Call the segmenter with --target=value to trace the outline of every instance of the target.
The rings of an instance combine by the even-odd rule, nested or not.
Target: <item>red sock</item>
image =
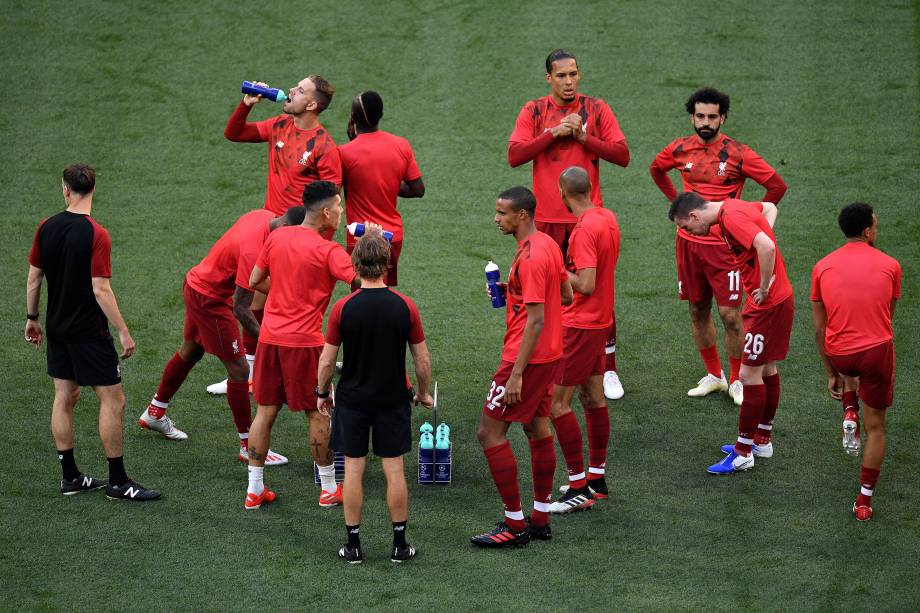
[[[503,443],[484,450],[490,472],[499,492],[505,511],[505,523],[513,530],[517,532],[523,531],[526,526],[523,516],[520,498],[517,463],[508,440]],[[517,518],[510,517],[509,514],[516,515]]]
[[[740,358],[734,358],[730,356],[729,358],[730,364],[730,375],[729,384],[739,379],[740,367],[741,367],[742,359]]]
[[[531,516],[531,522],[536,526],[546,526],[549,522],[548,507],[551,500],[553,481],[556,465],[556,457],[552,435],[536,440],[530,440],[532,476],[534,491],[534,509]]]
[[[196,362],[187,362],[182,359],[177,351],[167,364],[164,369],[159,386],[155,394],[154,399],[160,403],[168,404],[187,377],[190,371],[194,366]],[[162,418],[166,411],[166,407],[159,407],[151,405],[148,409],[149,414],[156,419]]]
[[[257,337],[253,337],[244,327],[242,336],[243,338],[243,344],[247,355],[255,355],[257,345],[258,341]],[[263,318],[264,310],[262,309],[254,309],[252,312],[256,320],[261,324]]]
[[[605,371],[617,371],[616,356],[616,335],[617,331],[615,314],[613,321],[607,332],[607,339],[605,345]]]
[[[583,450],[583,440],[581,430],[574,413],[570,411],[552,420],[552,424],[566,463],[569,479],[570,488],[577,489],[585,487],[586,483]]]
[[[763,414],[766,400],[765,384],[758,385],[744,385],[743,395],[743,402],[740,408],[739,415],[738,439],[735,445],[736,452],[745,456],[751,453],[751,449],[755,432]]]
[[[589,461],[588,480],[604,478],[607,451],[611,430],[611,424],[608,407],[604,405],[599,407],[585,409],[585,417],[589,454]]]
[[[252,421],[248,382],[244,382],[228,380],[227,385],[227,402],[230,408],[237,431],[242,434],[248,433]]]
[[[708,373],[716,377],[722,377],[722,369],[717,347],[718,346],[714,345],[713,346],[698,350],[704,362]]]
[[[781,387],[779,373],[769,376],[764,376],[763,378],[765,393],[765,401],[763,414],[759,421],[755,437],[757,444],[766,444],[771,441],[774,419],[779,403]]]
[[[864,506],[871,507],[874,490],[881,470],[869,468],[862,466],[860,479],[861,489],[856,501],[856,506]]]
[[[851,410],[857,412],[859,411],[858,395],[856,391],[844,391],[842,397],[842,404],[844,412],[850,411]]]

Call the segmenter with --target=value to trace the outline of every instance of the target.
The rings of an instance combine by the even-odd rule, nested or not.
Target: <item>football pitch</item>
[[[676,2],[330,2],[5,2],[0,5],[0,51],[6,84],[0,122],[0,187],[7,238],[0,244],[5,280],[0,312],[3,334],[0,610],[582,610],[910,610],[920,599],[920,467],[918,254],[920,2]],[[292,459],[288,466],[266,469],[266,483],[279,493],[278,503],[254,512],[243,511],[246,477],[228,407],[203,389],[226,375],[213,356],[200,362],[173,401],[169,413],[190,439],[170,442],[136,425],[183,333],[182,276],[240,214],[264,202],[267,146],[229,143],[222,133],[245,78],[285,88],[314,71],[330,79],[338,93],[320,120],[341,144],[352,97],[365,88],[380,91],[386,108],[380,128],[409,138],[428,189],[424,198],[399,203],[407,226],[398,287],[419,304],[454,448],[454,485],[427,488],[414,484],[415,458],[407,457],[410,492],[409,539],[421,552],[412,564],[389,563],[390,529],[379,462],[369,461],[362,535],[366,563],[346,568],[335,555],[345,537],[341,510],[317,507],[304,417],[284,411],[275,426],[272,447]],[[623,242],[617,274],[618,359],[626,396],[610,403],[613,426],[607,472],[613,495],[589,512],[553,518],[554,539],[518,550],[474,551],[467,539],[501,519],[501,505],[474,433],[482,402],[499,358],[505,320],[484,295],[483,266],[493,258],[506,274],[516,245],[492,224],[495,197],[508,186],[530,183],[530,166],[509,169],[505,149],[517,113],[526,100],[547,94],[542,60],[557,46],[574,51],[583,75],[580,90],[609,102],[630,144],[629,168],[600,164],[604,202],[619,218]],[[752,146],[789,184],[776,227],[797,305],[790,355],[780,366],[783,389],[774,438],[776,454],[747,473],[718,479],[704,472],[736,434],[737,410],[726,395],[686,398],[704,369],[691,338],[687,306],[676,299],[673,225],[647,167],[660,148],[692,130],[682,104],[694,88],[715,85],[733,97],[724,132]],[[112,235],[113,286],[139,351],[122,365],[126,395],[125,462],[131,477],[163,492],[163,500],[142,505],[108,501],[100,492],[64,498],[49,421],[53,392],[43,357],[23,341],[26,256],[38,221],[62,209],[60,172],[76,160],[97,168],[94,216]],[[851,512],[860,462],[840,449],[840,406],[829,398],[813,339],[809,308],[810,271],[815,261],[842,243],[836,212],[853,199],[871,202],[879,218],[879,247],[902,262],[905,284],[894,322],[898,361],[894,405],[888,413],[888,447],[870,523],[857,523]],[[86,389],[75,416],[75,454],[82,471],[105,478],[105,461],[96,430],[98,401]],[[519,429],[512,429],[526,514],[532,494],[527,443]],[[261,120],[280,110],[266,101],[250,117]],[[758,200],[763,189],[749,182],[744,197]],[[558,458],[556,484],[565,483],[564,462]]]

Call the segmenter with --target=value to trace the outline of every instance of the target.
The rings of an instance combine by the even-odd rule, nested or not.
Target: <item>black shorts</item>
[[[67,380],[75,380],[79,386],[111,386],[121,383],[119,356],[116,351],[111,337],[77,343],[62,343],[47,338],[47,372],[52,378]]]
[[[329,447],[349,457],[365,457],[368,452],[369,435],[373,435],[373,450],[375,455],[385,458],[398,457],[411,451],[411,408],[408,404],[400,407],[368,410],[354,409],[339,405],[334,408]]]

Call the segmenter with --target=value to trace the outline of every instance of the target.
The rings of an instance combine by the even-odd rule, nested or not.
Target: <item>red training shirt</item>
[[[521,110],[509,139],[508,159],[511,166],[515,167],[533,160],[533,191],[537,199],[536,221],[550,223],[575,223],[575,219],[562,202],[558,185],[559,176],[569,166],[580,166],[588,172],[591,182],[591,200],[597,206],[602,206],[599,177],[599,158],[623,166],[629,163],[629,153],[625,138],[611,109],[602,99],[577,94],[573,102],[565,106],[557,105],[551,95],[528,101]],[[571,137],[555,139],[550,130],[559,124],[564,117],[573,113],[580,114],[587,137],[584,145]]]
[[[711,202],[740,198],[746,179],[750,178],[765,187],[774,175],[779,178],[775,170],[748,146],[721,133],[714,142],[706,144],[695,134],[674,141],[658,154],[650,166],[651,175],[670,202],[678,195],[666,173],[675,168],[679,168],[684,191],[693,191]],[[719,226],[713,225],[708,236],[695,236],[678,227],[678,234],[687,240],[699,243],[722,244]],[[777,185],[774,190],[769,189],[765,201],[778,203],[785,191],[785,184],[779,179],[781,186]]]
[[[260,209],[243,214],[218,240],[200,263],[188,271],[186,278],[188,285],[196,291],[207,296],[231,304],[236,285],[250,291],[249,280],[258,255],[270,231],[269,223],[275,216],[270,210]]]
[[[527,364],[532,364],[552,362],[562,356],[561,282],[567,278],[560,249],[553,239],[541,232],[535,232],[520,243],[514,257],[509,274],[507,286],[506,327],[502,360],[514,362],[517,358],[527,319],[525,304],[544,304],[544,325],[536,346]]]
[[[256,266],[270,274],[270,286],[260,333],[260,342],[287,347],[314,347],[323,345],[322,320],[337,280],[350,284],[355,275],[350,258],[341,245],[323,238],[315,230],[301,226],[281,227],[270,234],[257,258]]]
[[[740,268],[745,291],[750,295],[760,287],[760,268],[756,250],[753,246],[753,241],[757,234],[764,232],[775,245],[774,281],[767,295],[767,301],[758,305],[751,299],[746,300],[743,308],[744,312],[770,309],[792,296],[792,290],[781,254],[773,231],[766,219],[762,214],[763,203],[753,203],[735,199],[726,199],[718,214],[717,222],[721,225],[724,242],[735,255],[736,263]]]
[[[323,126],[319,125],[309,130],[302,130],[295,125],[293,116],[279,115],[263,121],[245,123],[251,108],[241,102],[230,118],[224,134],[229,140],[247,142],[269,142],[268,180],[264,207],[277,215],[282,215],[292,206],[301,205],[303,189],[309,183],[319,180],[330,181],[338,185],[342,184],[341,164],[338,150],[332,138]]]
[[[827,313],[825,344],[826,352],[831,355],[848,355],[887,342],[893,338],[891,315],[891,303],[901,297],[901,267],[897,260],[864,242],[849,242],[821,259],[813,268],[812,279],[811,300],[824,303]]]
[[[358,134],[355,139],[339,147],[346,192],[346,223],[370,221],[381,225],[386,230],[394,233],[393,241],[401,241],[403,237],[402,217],[397,210],[397,200],[401,182],[415,180],[421,177],[410,143],[406,139],[380,130],[374,132]],[[354,245],[357,239],[347,234],[348,245]]]
[[[595,289],[591,295],[585,295],[575,291],[573,303],[563,307],[562,322],[564,326],[581,329],[603,329],[612,325],[614,302],[615,271],[620,245],[620,235],[616,217],[613,212],[603,208],[592,208],[580,215],[570,237],[566,261],[566,268],[573,273],[586,268],[595,268]]]

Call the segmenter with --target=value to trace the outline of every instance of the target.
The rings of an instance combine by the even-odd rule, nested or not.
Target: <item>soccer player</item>
[[[227,399],[240,440],[239,458],[247,462],[249,430],[252,421],[249,396],[250,378],[249,351],[244,350],[240,332],[240,325],[254,338],[258,338],[260,325],[250,310],[254,292],[249,285],[250,274],[263,244],[271,232],[280,227],[303,224],[304,208],[296,205],[279,217],[267,209],[258,209],[245,214],[214,244],[205,258],[187,273],[183,290],[185,309],[184,342],[165,367],[156,393],[138,422],[141,427],[159,432],[168,439],[185,440],[188,434],[178,429],[166,413],[170,403],[191,370],[206,352],[219,358],[228,372]],[[269,465],[287,464],[287,458],[270,450],[265,461]]]
[[[744,387],[740,410],[737,443],[721,447],[727,457],[708,468],[711,474],[728,474],[753,468],[755,456],[769,459],[773,454],[772,433],[774,420],[780,397],[780,379],[776,364],[787,356],[794,312],[794,301],[792,290],[772,228],[777,214],[777,207],[769,202],[753,203],[732,199],[717,202],[707,201],[694,192],[683,192],[670,204],[669,217],[680,228],[694,236],[707,236],[715,223],[721,226],[722,238],[735,257],[735,266],[740,269],[741,279],[749,297],[744,306],[742,317],[745,336],[740,378]]]
[[[331,310],[327,324],[325,344],[319,361],[317,410],[324,415],[332,413],[331,382],[339,346],[343,346],[344,358],[335,401],[330,447],[345,455],[345,477],[343,485],[344,517],[348,541],[339,549],[339,557],[352,564],[363,562],[360,540],[360,524],[363,501],[363,479],[369,439],[372,435],[374,453],[380,458],[387,485],[386,499],[392,521],[393,537],[392,562],[401,562],[414,558],[417,550],[406,541],[408,510],[408,489],[404,473],[404,456],[411,448],[411,400],[430,408],[434,401],[428,393],[430,377],[430,359],[418,309],[411,299],[388,288],[385,281],[391,246],[376,230],[359,239],[351,255],[353,265],[361,281],[361,288],[338,301]],[[417,385],[414,399],[407,396],[405,358],[407,343],[413,356]]]
[[[536,200],[532,192],[525,187],[514,187],[502,192],[496,203],[495,222],[503,234],[512,235],[518,243],[505,288],[507,294],[506,331],[500,365],[493,377],[480,418],[477,435],[504,506],[504,518],[490,531],[471,537],[471,543],[481,547],[526,546],[532,538],[546,540],[552,537],[548,513],[556,461],[549,420],[553,371],[562,355],[562,304],[571,304],[572,291],[558,246],[552,238],[536,229],[534,219]],[[520,496],[517,465],[507,434],[510,424],[520,422],[529,441],[534,491],[534,510],[528,522],[523,515]]]
[[[578,91],[581,75],[575,56],[563,49],[556,49],[545,60],[546,80],[550,87],[550,95],[526,103],[520,112],[509,140],[508,159],[511,166],[516,167],[532,161],[532,185],[537,201],[536,228],[551,236],[559,245],[565,257],[570,235],[577,221],[562,202],[558,187],[558,177],[567,167],[580,166],[588,171],[591,184],[591,201],[598,207],[602,206],[599,171],[599,159],[624,167],[629,164],[630,154],[626,140],[611,109],[603,99],[583,95]],[[620,399],[624,393],[616,365],[616,321],[614,313],[607,338],[604,383],[605,395],[611,399]]]
[[[388,286],[396,286],[398,279],[398,262],[402,248],[404,235],[402,218],[397,209],[397,198],[420,198],[424,196],[425,187],[410,144],[407,140],[379,129],[378,124],[383,115],[383,103],[379,93],[372,91],[363,91],[353,101],[348,130],[350,141],[339,147],[346,198],[346,223],[371,221],[393,233],[390,261],[386,281]],[[355,237],[346,234],[346,249],[351,254],[356,242]]]
[[[616,216],[609,210],[594,206],[590,198],[591,182],[587,171],[577,166],[566,169],[559,178],[559,188],[563,202],[578,220],[570,236],[566,265],[568,277],[574,291],[574,300],[562,313],[563,337],[563,355],[555,371],[551,414],[553,427],[568,468],[569,486],[560,499],[549,507],[550,513],[565,513],[588,508],[598,499],[608,498],[608,490],[605,478],[606,453],[610,435],[610,419],[603,388],[604,362],[604,345],[614,309],[614,274],[619,252],[620,238]],[[581,428],[570,406],[576,387],[584,410],[589,452],[589,467],[586,481]]]
[[[249,447],[249,482],[244,508],[255,509],[275,499],[275,493],[265,487],[262,474],[270,445],[271,428],[283,403],[292,411],[305,413],[309,424],[311,452],[321,480],[320,506],[329,507],[342,503],[342,489],[336,483],[332,456],[328,448],[329,432],[328,417],[316,412],[317,361],[324,343],[322,321],[336,282],[352,283],[356,277],[348,255],[338,243],[322,238],[324,232],[338,229],[342,211],[338,185],[331,182],[315,181],[304,188],[302,199],[306,214],[302,225],[280,228],[268,237],[257,259],[249,281],[249,286],[268,295],[256,353],[254,369],[253,392],[258,408],[250,430]]]
[[[105,488],[107,498],[140,501],[160,498],[160,492],[141,486],[126,474],[123,462],[123,423],[125,399],[121,384],[119,357],[126,360],[135,353],[136,345],[121,314],[111,284],[111,242],[108,232],[90,216],[95,190],[95,172],[90,166],[74,163],[63,170],[62,187],[66,210],[42,221],[37,230],[28,258],[30,266],[27,279],[25,340],[39,347],[46,335],[38,319],[42,281],[48,279],[47,324],[47,371],[54,381],[55,395],[52,408],[51,427],[62,469],[61,494],[68,495]],[[99,399],[99,432],[109,469],[108,482],[80,473],[74,457],[73,430],[74,409],[81,395],[81,386],[91,386]],[[123,351],[119,356],[109,330],[109,321],[116,328]]]
[[[742,404],[743,388],[739,378],[742,355],[742,290],[739,271],[732,255],[725,247],[718,225],[712,225],[708,235],[696,236],[679,229],[676,241],[678,288],[679,299],[688,301],[693,338],[708,372],[687,395],[701,397],[716,391],[727,391],[737,406]],[[788,188],[779,174],[747,145],[738,142],[720,132],[729,112],[730,99],[726,94],[711,88],[703,88],[693,93],[685,103],[695,134],[677,139],[658,154],[650,166],[650,172],[655,182],[670,203],[678,194],[667,173],[675,168],[680,170],[684,191],[693,191],[711,202],[740,198],[747,178],[751,178],[766,189],[763,200],[777,205]],[[716,332],[711,315],[713,296],[725,331],[725,341],[730,363],[730,375],[727,382],[724,376],[716,343]]]
[[[863,402],[866,441],[860,479],[860,490],[852,509],[858,521],[868,521],[873,514],[872,499],[884,456],[886,441],[885,427],[886,411],[893,401],[895,354],[893,342],[892,319],[901,288],[901,266],[896,260],[874,247],[878,229],[878,221],[870,205],[857,202],[843,208],[837,219],[847,242],[818,262],[812,272],[811,300],[816,342],[828,376],[828,388],[832,396],[842,399],[844,407],[844,445],[848,452],[859,451],[859,427],[857,391]]]

